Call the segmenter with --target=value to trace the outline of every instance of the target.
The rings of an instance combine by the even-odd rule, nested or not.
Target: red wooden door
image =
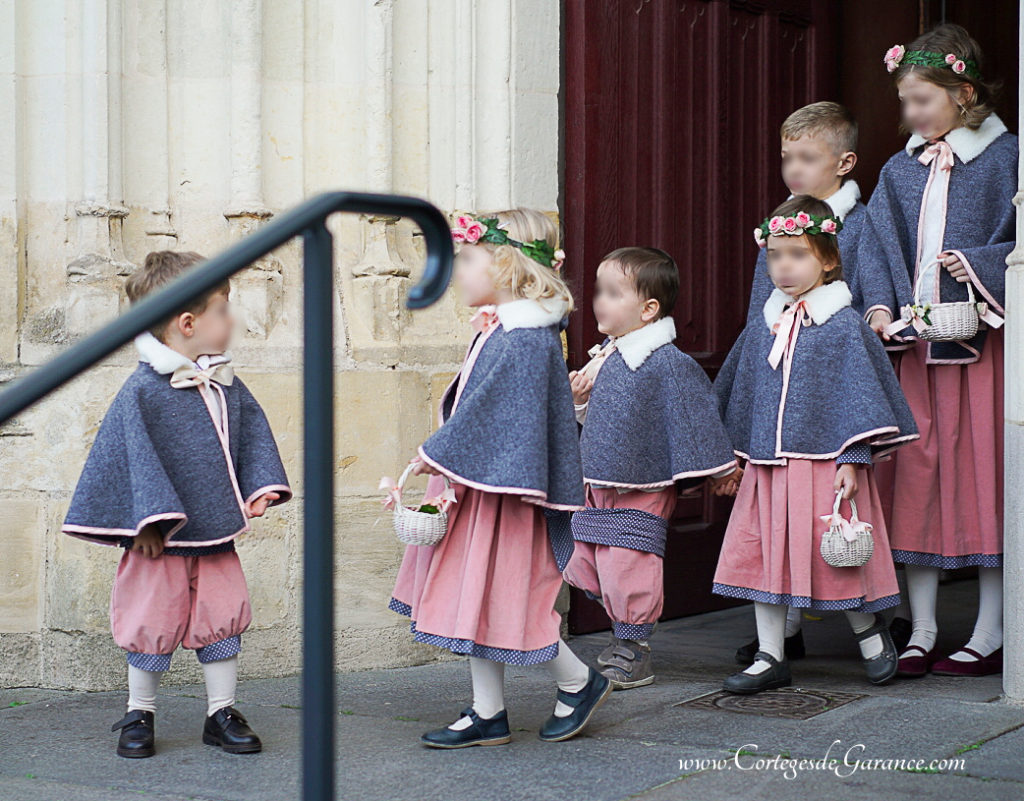
[[[682,289],[674,314],[679,334],[676,344],[714,374],[743,325],[756,251],[751,232],[767,212],[787,195],[778,172],[778,127],[789,112],[805,103],[834,97],[837,77],[835,2],[803,0],[748,2],[712,0],[566,0],[564,7],[564,183],[562,217],[566,231],[567,271],[581,305],[568,332],[570,365],[581,366],[588,348],[601,340],[590,307],[595,270],[602,255],[621,245],[651,245],[667,250],[679,262]],[[697,613],[733,604],[709,591],[730,505],[707,494],[681,500],[670,530],[665,563],[665,618]],[[568,624],[574,633],[609,628],[602,608],[574,590]]]

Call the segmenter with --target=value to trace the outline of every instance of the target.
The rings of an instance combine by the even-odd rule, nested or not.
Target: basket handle
[[[417,463],[415,460],[409,463],[400,476],[396,485],[399,496],[399,503],[401,498],[407,478],[411,475]],[[447,475],[442,473],[441,476],[444,482],[446,490],[451,490],[451,483]],[[451,500],[446,499],[441,501],[441,506],[446,512],[452,504]]]
[[[929,268],[934,265],[941,268],[940,262],[936,259],[926,264],[923,268],[919,270],[917,279],[914,286],[913,297],[916,305],[920,305],[920,292],[922,280]],[[972,284],[969,280],[966,284],[968,295],[968,302],[972,303],[976,303],[976,299]],[[937,295],[935,299],[936,303],[940,302],[940,295]],[[938,285],[941,287],[941,280]]]

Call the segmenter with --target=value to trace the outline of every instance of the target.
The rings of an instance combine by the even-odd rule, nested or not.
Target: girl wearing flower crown
[[[921,438],[878,472],[884,501],[889,508],[894,558],[905,565],[912,630],[900,661],[900,675],[921,676],[929,671],[949,675],[985,675],[1002,669],[1002,513],[1003,336],[1002,331],[1005,261],[1014,244],[1018,140],[993,112],[993,86],[981,78],[982,55],[976,42],[958,25],[942,25],[906,46],[893,46],[884,57],[900,95],[904,127],[913,133],[905,147],[885,164],[868,207],[868,221],[860,239],[858,276],[870,324],[892,348],[900,350],[896,370],[921,430]],[[980,591],[978,617],[969,643],[937,663],[936,594],[941,569],[978,566]],[[979,333],[963,341],[925,341],[933,303],[968,301],[968,285],[981,305]]]
[[[722,414],[737,454],[748,462],[722,545],[712,592],[754,601],[759,650],[751,667],[724,680],[724,690],[745,695],[791,684],[791,672],[783,651],[787,607],[845,611],[858,641],[868,680],[879,685],[896,674],[897,653],[879,611],[899,603],[898,588],[871,468],[873,459],[918,436],[914,421],[882,346],[851,305],[852,295],[844,280],[836,235],[842,226],[826,203],[802,194],[781,205],[754,233],[759,244],[766,248],[768,269],[775,288],[763,308],[761,320],[750,320],[743,336],[746,345],[733,347],[714,383]],[[845,501],[857,496],[862,519],[873,523],[874,555],[862,567],[833,567],[821,555],[822,514],[832,509],[838,493]]]
[[[525,208],[477,218],[460,216],[452,234],[459,247],[455,279],[466,304],[480,309],[473,319],[476,334],[459,374],[441,397],[441,427],[419,447],[415,472],[444,475],[453,483],[456,497],[444,539],[437,546],[407,548],[389,608],[410,617],[414,639],[468,655],[474,701],[453,724],[423,734],[422,743],[438,749],[509,743],[511,737],[503,694],[504,665],[547,664],[558,687],[554,712],[540,729],[541,740],[565,740],[580,732],[611,690],[609,680],[580,661],[560,638],[560,616],[553,608],[562,582],[561,571],[573,549],[568,514],[584,505],[583,479],[573,402],[559,335],[559,324],[571,309],[572,297],[559,272],[563,254],[557,250],[557,228],[545,214]]]

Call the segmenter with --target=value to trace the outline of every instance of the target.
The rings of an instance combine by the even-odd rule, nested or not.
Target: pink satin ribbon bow
[[[476,333],[484,333],[499,324],[499,319],[496,311],[497,307],[493,305],[480,306],[476,313],[471,317],[470,322],[473,329]]]
[[[802,300],[793,304],[781,314],[772,329],[775,339],[768,357],[769,362],[773,369],[777,368],[783,357],[796,341],[796,334],[799,330],[800,325],[810,325],[810,319],[807,315],[807,303]]]
[[[929,165],[932,161],[937,159],[935,166],[938,169],[949,171],[955,165],[954,156],[950,145],[944,139],[927,146],[918,158],[919,162],[925,165]]]
[[[858,520],[848,521],[837,512],[821,516],[821,520],[827,524],[830,529],[837,528],[843,537],[847,542],[851,542],[855,540],[859,534],[863,532],[870,533],[872,526],[868,523]]]
[[[385,508],[390,510],[401,504],[401,491],[394,479],[384,475],[381,480],[378,488],[387,490],[387,496],[382,502]],[[447,486],[438,498],[425,498],[420,505],[432,505],[441,508],[445,508],[457,502],[455,491],[451,486]]]

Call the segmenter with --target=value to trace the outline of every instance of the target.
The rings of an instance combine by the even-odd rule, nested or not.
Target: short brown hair
[[[152,251],[146,256],[143,266],[131,274],[125,282],[125,290],[130,302],[134,305],[143,298],[171,282],[203,261],[205,257],[195,252],[168,251]],[[218,294],[228,295],[230,291],[230,282],[225,282],[180,310],[177,314],[185,313],[200,314],[204,311],[211,297]],[[162,341],[168,325],[173,318],[168,318],[149,331]]]
[[[922,79],[946,89],[952,95],[966,83],[974,89],[973,96],[962,105],[962,122],[965,127],[975,130],[995,111],[995,101],[1000,85],[966,73],[956,74],[950,67],[910,64],[903,62],[892,74],[895,85],[912,72]],[[979,74],[983,76],[983,56],[979,45],[962,26],[951,24],[943,24],[920,36],[905,47],[907,51],[924,51],[945,54],[952,53],[964,61],[973,61],[977,66]]]
[[[656,299],[659,303],[658,320],[672,313],[678,296],[680,280],[677,265],[669,254],[662,250],[650,247],[623,247],[615,250],[605,256],[602,262],[609,262],[617,264],[632,282],[638,294],[644,299]]]
[[[804,106],[791,113],[782,124],[780,132],[782,138],[788,140],[796,140],[806,135],[820,135],[827,139],[837,155],[849,151],[856,151],[858,140],[858,125],[852,113],[844,106],[838,103],[829,101],[821,101]]]
[[[825,273],[824,284],[843,280],[841,255],[836,234],[821,234],[805,234],[808,244],[818,260],[827,265],[835,265],[834,269]],[[770,217],[780,216],[791,217],[802,211],[815,216],[837,219],[830,206],[824,201],[805,194],[792,197],[773,210]]]

